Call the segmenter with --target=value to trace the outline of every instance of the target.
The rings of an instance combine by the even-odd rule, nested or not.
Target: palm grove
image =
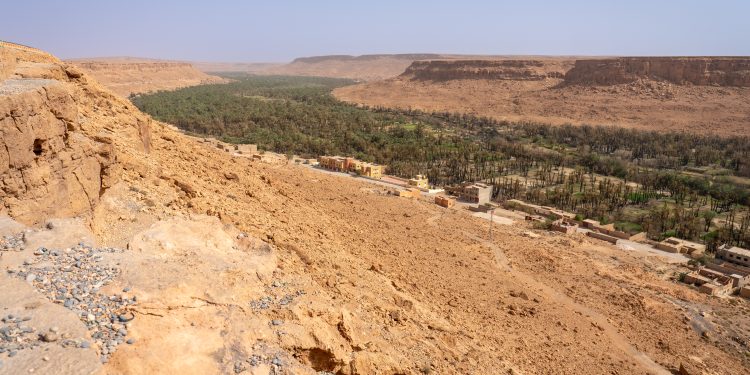
[[[334,88],[351,84],[350,80],[312,77],[256,76],[234,74],[230,84],[200,86],[130,98],[140,109],[163,121],[172,123],[188,132],[218,137],[229,142],[258,144],[259,148],[281,153],[311,156],[342,154],[388,165],[389,173],[405,177],[425,173],[437,186],[469,181],[485,181],[495,185],[495,199],[515,198],[568,210],[583,216],[614,223],[618,228],[633,232],[643,230],[654,240],[673,235],[692,240],[704,240],[711,249],[724,242],[746,247],[750,246],[750,140],[746,137],[717,137],[678,133],[662,133],[630,130],[614,127],[574,126],[553,126],[536,123],[508,123],[482,117],[451,113],[429,113],[381,108],[362,108],[337,101],[330,93]]]

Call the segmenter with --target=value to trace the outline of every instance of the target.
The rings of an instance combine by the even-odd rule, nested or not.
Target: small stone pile
[[[268,295],[249,302],[250,307],[255,310],[263,310],[278,306],[284,307],[292,303],[294,299],[305,294],[305,291],[301,290],[297,290],[291,293],[287,293],[279,296],[275,289],[286,287],[286,284],[274,280],[270,287],[266,287],[267,291],[278,295]]]
[[[275,373],[281,369],[287,363],[282,359],[290,356],[282,351],[280,351],[273,353],[272,350],[263,345],[257,349],[266,354],[251,354],[248,358],[235,361],[234,364],[234,372],[237,374],[243,373],[251,368],[264,364],[271,365],[271,373]]]
[[[7,353],[7,357],[12,357],[22,350],[35,347],[40,345],[39,335],[35,332],[35,328],[29,326],[30,317],[20,317],[10,314],[1,318],[0,320],[3,324],[0,327],[0,353]]]
[[[24,240],[24,233],[23,232],[13,235],[7,235],[0,238],[0,251],[21,251],[25,249]]]
[[[41,247],[34,252],[35,258],[26,260],[22,268],[10,272],[32,284],[49,299],[75,312],[86,325],[101,357],[101,362],[106,363],[117,346],[125,342],[132,344],[133,340],[127,340],[128,324],[135,316],[127,309],[136,303],[136,296],[128,297],[127,293],[131,288],[125,288],[122,294],[107,296],[98,291],[121,273],[118,268],[102,264],[104,254],[123,252],[119,248],[93,248],[82,243],[75,247],[59,250],[51,250]],[[92,344],[84,340],[65,339],[60,342],[64,346],[73,346],[83,348],[90,348]]]

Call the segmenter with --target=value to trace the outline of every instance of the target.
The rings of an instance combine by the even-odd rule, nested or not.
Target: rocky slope
[[[63,200],[40,200],[34,211],[21,209],[35,201],[26,189],[4,190],[2,212],[14,219],[0,217],[0,349],[0,374],[36,373],[171,374],[398,374],[579,373],[664,374],[684,366],[690,374],[735,374],[748,372],[746,325],[750,308],[746,301],[709,298],[668,279],[680,270],[658,258],[620,249],[583,237],[537,231],[532,239],[523,225],[494,227],[491,239],[487,235],[487,222],[457,209],[444,209],[426,201],[388,196],[384,187],[292,165],[266,163],[224,151],[150,119],[70,65],[51,59],[28,57],[0,48],[15,68],[0,82],[0,97],[11,112],[3,116],[3,126],[30,139],[50,139],[37,157],[34,142],[23,143],[23,154],[36,156],[26,163],[2,162],[2,182],[43,175],[36,189],[63,183],[77,169],[105,170],[98,191],[66,190],[65,199],[86,202],[75,209],[57,211]],[[108,152],[67,158],[76,148],[96,150],[107,145]],[[7,121],[15,113],[34,113],[22,122]],[[64,166],[51,174],[56,159]],[[63,115],[55,115],[55,108],[67,108]],[[21,71],[38,74],[19,77]]]
[[[574,67],[565,75],[565,84],[584,84],[613,85],[630,83],[643,79],[653,79],[681,85],[689,84],[707,86],[750,87],[750,58],[678,57],[626,57],[628,58],[576,60]]]
[[[532,121],[555,124],[582,124],[615,126],[662,131],[686,131],[704,134],[733,135],[750,135],[750,89],[747,85],[749,60],[742,58],[616,58],[608,59],[532,58],[524,59],[443,60],[414,62],[403,74],[395,78],[339,88],[333,94],[341,100],[373,106],[469,113],[509,121]]]
[[[209,75],[195,68],[189,63],[152,60],[132,58],[100,58],[98,59],[76,59],[67,62],[75,65],[109,89],[125,97],[134,94],[162,90],[170,90],[194,85],[226,82],[221,77]]]

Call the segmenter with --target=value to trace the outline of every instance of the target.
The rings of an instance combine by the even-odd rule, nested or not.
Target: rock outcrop
[[[112,121],[125,126],[119,136],[124,140],[131,136],[138,141],[140,152],[148,153],[150,138],[150,120],[144,116],[117,118],[128,105],[105,92],[76,68],[65,64],[41,51],[4,44],[0,48],[4,65],[0,86],[0,196],[2,203],[0,210],[27,224],[35,224],[51,217],[67,217],[90,213],[97,204],[100,196],[116,180],[110,172],[117,160],[113,148],[115,128]],[[107,101],[106,105],[95,109],[91,102]]]
[[[414,61],[400,77],[414,80],[427,81],[440,81],[469,79],[490,80],[506,80],[537,81],[549,78],[563,78],[564,70],[540,60],[430,60],[426,61]]]
[[[27,91],[14,95],[0,96],[0,141],[4,147],[0,153],[0,197],[11,215],[25,222],[35,222],[46,217],[71,216],[90,210],[97,202],[100,193],[103,189],[106,172],[113,159],[111,144],[104,139],[96,141],[83,136],[76,130],[80,127],[78,112],[74,99],[61,84],[42,81],[35,87],[28,87]]]
[[[576,60],[574,67],[565,76],[565,83],[570,84],[614,85],[633,82],[639,79],[650,79],[666,81],[677,84],[682,84],[745,87],[750,87],[750,58],[713,57],[626,57],[625,58]]]

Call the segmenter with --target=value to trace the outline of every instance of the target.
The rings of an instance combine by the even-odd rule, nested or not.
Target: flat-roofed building
[[[750,250],[734,246],[722,245],[717,251],[716,258],[721,259],[725,261],[747,267],[750,267]]]
[[[359,173],[364,176],[366,176],[374,179],[378,179],[382,178],[383,172],[383,166],[381,165],[369,163],[363,163]]]
[[[376,179],[382,178],[384,171],[384,166],[377,164],[365,162],[350,157],[332,156],[321,156],[318,161],[321,167],[331,170],[343,172],[352,172],[364,176]]]
[[[688,284],[692,284],[698,286],[700,292],[711,295],[728,295],[733,289],[733,279],[721,273],[704,268],[697,269],[698,270],[685,275],[683,281]]]
[[[421,175],[416,175],[415,178],[409,179],[408,181],[409,185],[414,186],[418,188],[425,189],[429,189],[429,181],[427,177],[428,176],[423,175],[419,174]]]
[[[670,237],[658,243],[655,247],[660,250],[673,253],[679,253],[688,254],[694,256],[700,255],[704,253],[706,249],[706,245],[700,244],[693,242],[681,239],[674,237]]]
[[[490,185],[482,183],[476,183],[469,186],[465,189],[467,195],[470,199],[472,201],[479,204],[489,203],[491,200],[493,187]]]
[[[451,194],[456,196],[461,200],[474,203],[481,204],[487,203],[491,201],[493,187],[490,185],[482,183],[473,183],[471,184],[463,184],[455,186],[446,187],[446,191]]]
[[[440,206],[447,208],[453,207],[455,204],[455,199],[453,199],[449,197],[439,195],[435,195],[435,203]]]

